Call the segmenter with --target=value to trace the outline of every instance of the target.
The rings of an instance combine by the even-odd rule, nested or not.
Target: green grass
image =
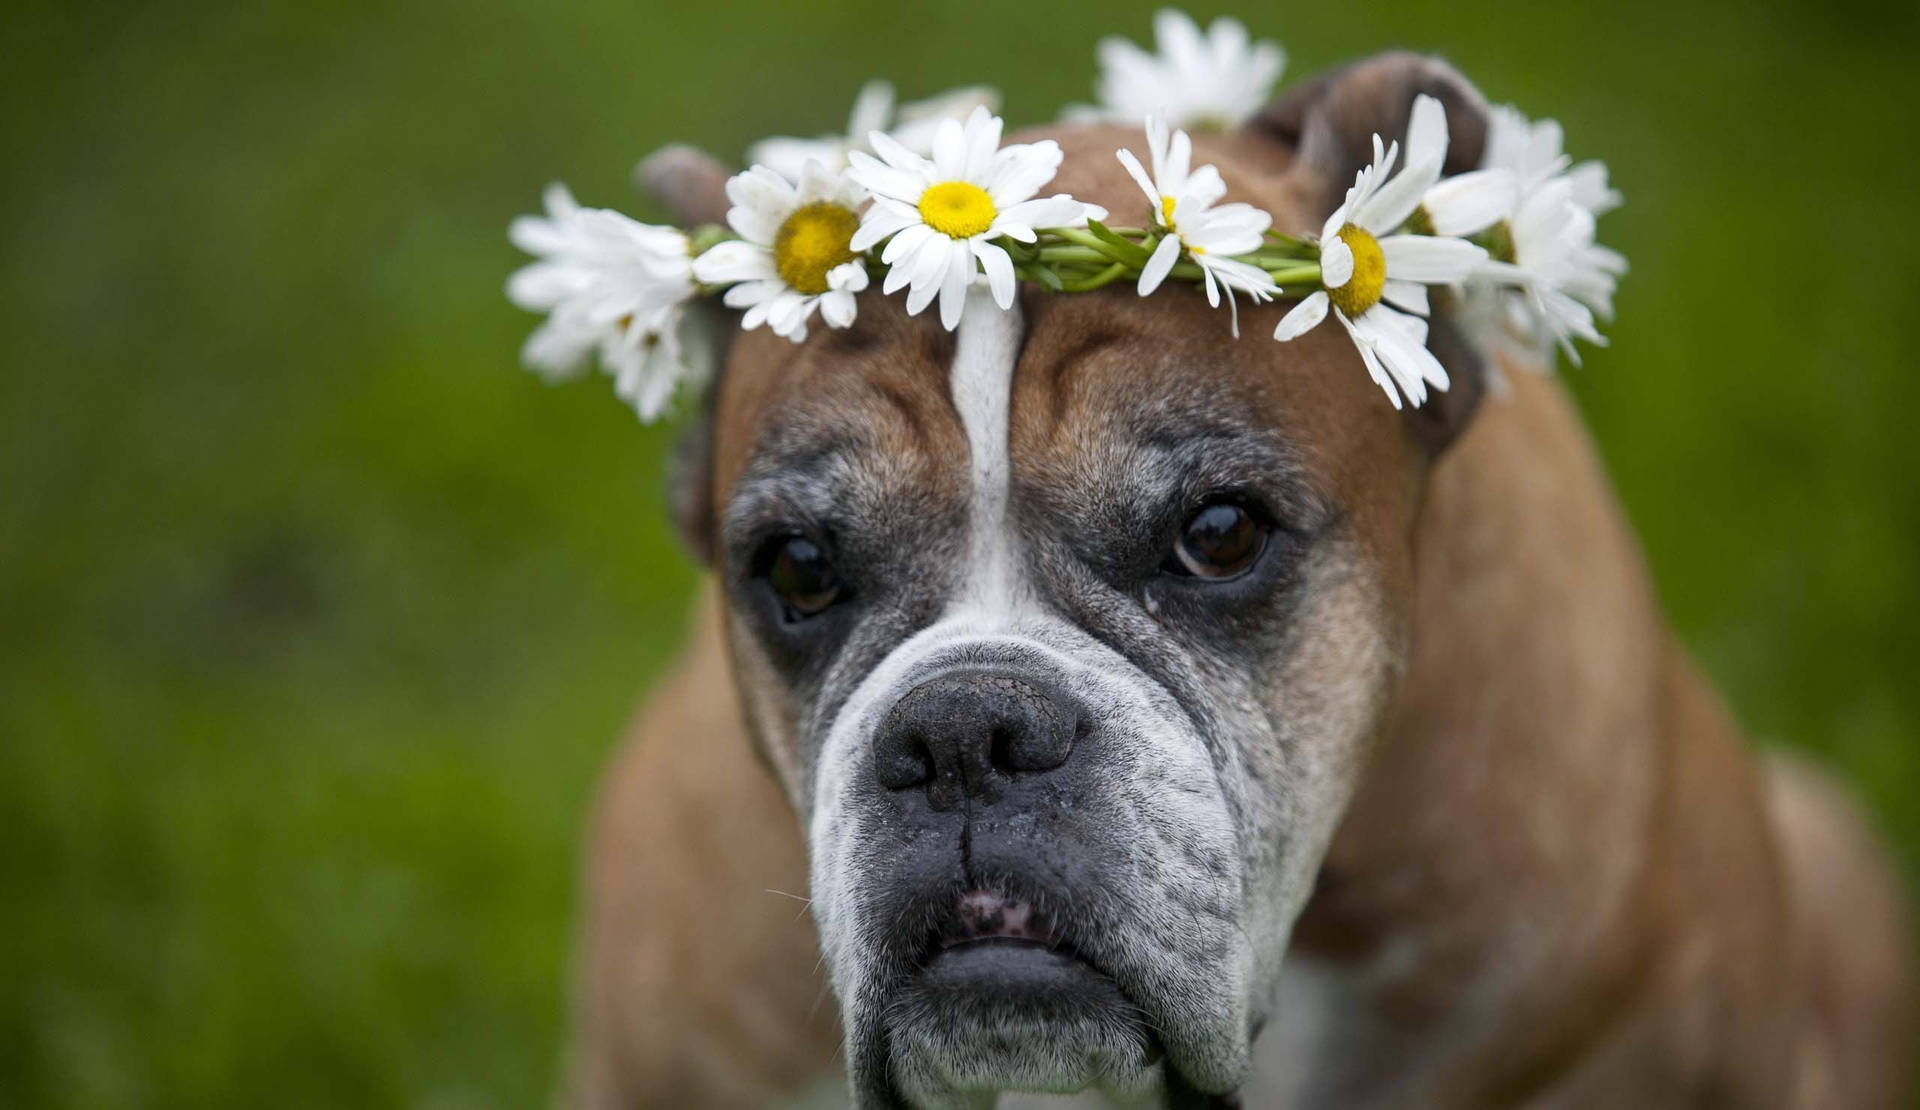
[[[662,527],[661,461],[670,433],[639,428],[599,382],[550,390],[513,367],[529,319],[504,304],[505,224],[557,176],[589,202],[646,208],[624,185],[633,158],[667,139],[694,138],[730,156],[760,134],[831,129],[866,76],[891,75],[909,96],[980,79],[1001,84],[1016,124],[1087,94],[1096,32],[1144,33],[1151,4],[783,5],[545,5],[524,1],[91,6],[30,1],[3,16],[0,317],[14,352],[0,378],[0,1107],[529,1106],[550,1093],[561,1032],[577,838],[606,746],[677,639],[693,575]],[[1755,733],[1823,753],[1852,776],[1912,872],[1920,857],[1920,475],[1913,431],[1920,390],[1910,339],[1920,298],[1920,158],[1911,142],[1917,15],[1865,5],[1481,5],[1391,0],[1375,5],[1259,5],[1240,14],[1290,47],[1294,75],[1391,43],[1444,50],[1495,96],[1566,121],[1576,154],[1607,156],[1630,203],[1604,230],[1633,260],[1612,345],[1571,376],[1650,555],[1674,622]]]

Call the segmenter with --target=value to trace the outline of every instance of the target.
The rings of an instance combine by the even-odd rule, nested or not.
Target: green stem
[[[1128,273],[1128,267],[1122,263],[1115,262],[1092,276],[1079,280],[1063,280],[1063,289],[1068,292],[1086,292],[1101,288]]]
[[[1049,246],[1041,248],[1038,254],[1038,261],[1057,263],[1079,263],[1104,264],[1109,262],[1122,261],[1113,257],[1110,251],[1079,246]]]
[[[1144,265],[1151,252],[1143,246],[1134,246],[1131,251],[1126,251],[1090,232],[1064,228],[1052,230],[1052,234],[1068,242],[1096,251],[1107,260],[1124,263],[1135,267]]]
[[[1277,284],[1297,284],[1318,283],[1321,279],[1321,271],[1318,264],[1301,265],[1296,262],[1290,262],[1277,266],[1269,266],[1262,263],[1262,268],[1267,270],[1269,278]]]
[[[1268,229],[1265,233],[1265,237],[1292,250],[1306,249],[1311,245],[1305,240]]]
[[[1005,236],[995,238],[994,243],[1006,250],[1017,265],[1036,261],[1040,257],[1041,247],[1038,243],[1023,243]]]

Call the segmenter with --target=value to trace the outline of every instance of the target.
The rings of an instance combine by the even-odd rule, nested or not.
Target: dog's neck
[[[1490,398],[1462,440],[1436,464],[1413,536],[1414,594],[1408,665],[1392,712],[1328,858],[1324,881],[1330,906],[1365,918],[1370,932],[1417,911],[1422,919],[1488,881],[1512,891],[1548,868],[1573,867],[1595,901],[1612,897],[1631,877],[1645,826],[1649,776],[1659,755],[1654,721],[1665,639],[1642,560],[1561,388],[1523,370],[1506,393]]]
[[[1489,398],[1464,438],[1436,465],[1413,537],[1415,600],[1408,667],[1394,706],[1295,934],[1294,951],[1327,961],[1407,1034],[1444,1026],[1462,1043],[1489,1042],[1480,1058],[1462,1048],[1460,1068],[1476,1097],[1519,1098],[1533,1080],[1609,1039],[1654,992],[1660,963],[1684,937],[1714,930],[1712,888],[1773,889],[1765,859],[1715,848],[1759,787],[1717,699],[1680,657],[1662,623],[1645,565],[1570,401],[1557,383],[1520,371],[1510,391]],[[1755,846],[1766,842],[1764,829],[1742,828]]]

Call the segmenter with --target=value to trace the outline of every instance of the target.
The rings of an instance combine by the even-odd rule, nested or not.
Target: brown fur
[[[1364,1004],[1337,1053],[1319,1061],[1306,1104],[1462,1107],[1777,1106],[1801,1109],[1895,1107],[1904,1098],[1914,1028],[1909,923],[1897,883],[1846,800],[1815,771],[1755,756],[1667,629],[1637,547],[1564,390],[1527,368],[1508,367],[1512,391],[1484,402],[1460,441],[1431,467],[1329,325],[1279,353],[1266,338],[1283,306],[1243,311],[1241,344],[1210,339],[1224,324],[1187,290],[1114,307],[1131,294],[1035,302],[1013,408],[1014,473],[1039,479],[1096,443],[1105,416],[1159,388],[1153,353],[1175,343],[1211,376],[1179,387],[1224,390],[1292,435],[1394,593],[1407,661],[1396,699],[1296,934],[1293,952],[1344,977]],[[764,764],[792,787],[788,753],[754,753],[735,701],[770,697],[752,671],[730,668],[719,600],[706,592],[690,657],[661,690],[609,774],[589,858],[575,1096],[581,1107],[730,1106],[759,1102],[833,1070],[836,1031],[810,923],[795,902],[766,891],[805,892],[801,830]],[[769,419],[851,419],[897,460],[904,481],[958,490],[965,447],[941,386],[944,337],[867,296],[860,330],[797,356],[767,337],[748,337],[730,366],[715,435],[713,493],[723,503]],[[1238,195],[1273,209],[1291,231],[1311,228],[1324,183],[1296,170],[1284,146],[1247,134],[1201,142],[1195,161],[1219,161]],[[1059,187],[1116,208],[1132,203],[1110,153],[1134,132],[1074,131]]]

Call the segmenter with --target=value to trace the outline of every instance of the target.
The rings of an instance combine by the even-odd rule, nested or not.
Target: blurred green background
[[[1147,38],[1151,3],[761,4],[537,3],[519,0],[110,5],[30,2],[3,14],[0,318],[10,349],[0,391],[0,1107],[530,1107],[552,1093],[563,1024],[577,844],[596,773],[637,696],[676,645],[695,575],[663,529],[662,460],[671,432],[641,429],[601,380],[549,389],[514,365],[531,319],[505,304],[506,222],[560,177],[586,201],[650,213],[625,183],[633,159],[667,139],[692,138],[731,158],[759,135],[837,130],[862,79],[889,75],[909,97],[977,80],[1001,85],[1012,123],[1036,122],[1090,90],[1097,33]],[[1920,858],[1920,493],[1916,449],[1920,154],[1911,139],[1920,20],[1913,6],[1633,0],[1597,5],[1392,1],[1363,5],[1253,4],[1236,13],[1290,48],[1292,77],[1393,43],[1445,51],[1495,97],[1565,121],[1576,156],[1605,156],[1630,201],[1602,229],[1633,260],[1612,345],[1571,375],[1684,636],[1756,735],[1818,751],[1857,782],[1912,875]]]

